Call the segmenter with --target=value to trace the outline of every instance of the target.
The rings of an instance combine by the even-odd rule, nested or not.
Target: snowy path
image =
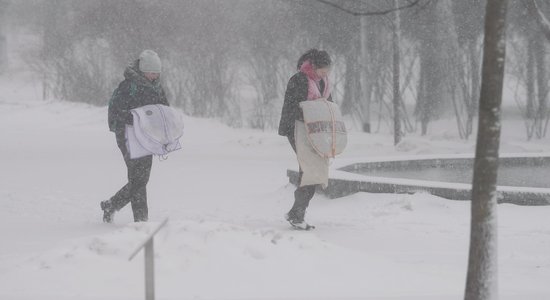
[[[168,215],[172,221],[157,237],[157,299],[462,299],[466,269],[469,227],[469,203],[448,201],[429,195],[358,194],[332,201],[317,194],[308,212],[308,220],[319,228],[312,232],[296,232],[289,229],[282,216],[291,205],[293,188],[287,184],[285,171],[296,163],[287,142],[273,133],[231,129],[212,121],[188,118],[183,149],[162,162],[155,160],[148,190],[151,223],[133,224],[129,207],[120,211],[112,225],[102,224],[98,202],[112,195],[124,183],[125,169],[113,137],[106,128],[106,110],[78,104],[0,99],[0,133],[2,164],[0,171],[0,234],[0,299],[139,299],[143,296],[142,260],[127,261],[129,254],[158,222]],[[550,256],[550,207],[525,207],[499,205],[499,265],[501,299],[550,299]],[[472,142],[454,141],[444,132],[433,138],[409,138],[398,151],[393,149],[390,136],[354,134],[344,158],[439,153],[465,153],[473,150]],[[526,144],[512,132],[502,148],[511,152],[548,150],[549,141]]]

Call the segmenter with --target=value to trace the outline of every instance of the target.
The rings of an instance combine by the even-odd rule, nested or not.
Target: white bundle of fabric
[[[133,126],[127,124],[126,128],[127,148],[132,159],[150,155],[165,155],[182,147],[179,140],[183,134],[183,114],[179,110],[164,105],[156,104],[154,105],[147,105],[131,110],[133,117]]]
[[[328,184],[328,173],[329,159],[334,157],[338,154],[342,153],[347,144],[347,131],[340,111],[338,107],[335,103],[322,99],[299,102],[303,111],[304,122],[296,121],[295,126],[295,137],[298,161],[301,169],[303,173],[300,186],[319,184],[326,188]]]

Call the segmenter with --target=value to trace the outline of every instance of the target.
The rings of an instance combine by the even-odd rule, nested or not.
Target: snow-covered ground
[[[288,184],[286,169],[297,164],[286,140],[275,133],[229,128],[211,120],[187,118],[182,150],[173,154],[165,161],[155,160],[148,190],[151,222],[133,224],[129,205],[116,215],[114,224],[102,224],[99,201],[107,199],[125,183],[125,166],[106,121],[106,109],[79,104],[41,101],[39,89],[32,79],[5,75],[0,81],[0,297],[7,300],[116,299],[144,299],[143,254],[128,262],[129,255],[166,216],[171,220],[155,239],[157,299],[449,299],[462,299],[465,283],[469,237],[470,205],[465,201],[451,201],[421,193],[412,195],[362,193],[331,200],[317,194],[312,201],[306,218],[318,228],[309,232],[292,231],[282,218],[293,202],[294,187]],[[550,238],[549,207],[524,207],[499,204],[499,283],[501,299],[550,299]],[[391,135],[351,132],[348,149],[340,159],[358,161],[379,156],[401,156],[474,152],[474,141],[459,141],[452,120],[433,125],[430,137],[409,136],[398,148],[393,147]],[[521,121],[504,121],[502,151],[512,153],[549,151],[549,139],[525,143]]]

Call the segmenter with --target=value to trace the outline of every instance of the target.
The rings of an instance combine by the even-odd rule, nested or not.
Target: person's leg
[[[134,169],[136,165],[130,158],[129,152],[126,146],[126,140],[125,133],[120,131],[116,133],[116,143],[120,150],[126,165],[127,169],[127,176],[128,182],[113,196],[108,201],[111,207],[116,211],[121,209],[131,201],[131,181],[132,175],[136,171],[132,169]]]
[[[132,197],[130,198],[135,223],[136,222],[143,222],[148,220],[148,214],[147,195],[146,186],[149,180],[152,164],[152,156],[148,156],[138,159],[137,166],[135,167],[134,174],[132,174],[133,182],[136,186],[136,190],[132,192]]]
[[[310,201],[313,197],[316,189],[316,185],[309,185],[301,187],[300,186],[301,181],[303,173],[300,168],[299,175],[298,186],[294,193],[295,200],[293,205],[287,215],[289,220],[300,223],[304,221],[305,213]],[[288,138],[290,144],[293,150],[296,152],[296,147],[294,135],[290,135]]]
[[[316,185],[306,185],[308,186],[299,187],[295,190],[294,195],[295,200],[292,207],[288,213],[289,219],[299,223],[304,221],[305,213],[310,201],[313,197],[315,193]]]
[[[148,221],[148,207],[147,202],[146,187],[143,187],[143,188],[137,191],[137,192],[132,199],[131,202],[132,211],[133,211],[134,222],[144,222]]]
[[[114,213],[126,205],[130,201],[129,194],[130,184],[129,182],[121,188],[116,194],[109,199],[104,201],[101,201],[100,206],[103,211],[103,221],[110,224],[113,220]],[[129,155],[126,146],[126,142],[125,133],[120,131],[115,133],[116,142],[120,150],[124,160],[127,167],[127,174],[131,173],[130,172],[128,163]]]
[[[112,215],[117,211],[121,209],[131,201],[135,221],[146,221],[148,216],[146,193],[146,186],[149,179],[152,163],[152,156],[148,156],[136,159],[130,159],[126,146],[124,135],[117,134],[116,139],[126,164],[127,168],[128,183],[124,186],[113,196],[109,200],[101,202],[101,207],[104,212],[104,222],[112,222]]]

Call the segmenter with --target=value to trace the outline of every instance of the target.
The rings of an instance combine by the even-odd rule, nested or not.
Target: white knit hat
[[[157,73],[161,73],[161,69],[162,65],[161,61],[158,55],[155,51],[151,50],[145,50],[140,54],[139,59],[139,68],[141,72]]]

